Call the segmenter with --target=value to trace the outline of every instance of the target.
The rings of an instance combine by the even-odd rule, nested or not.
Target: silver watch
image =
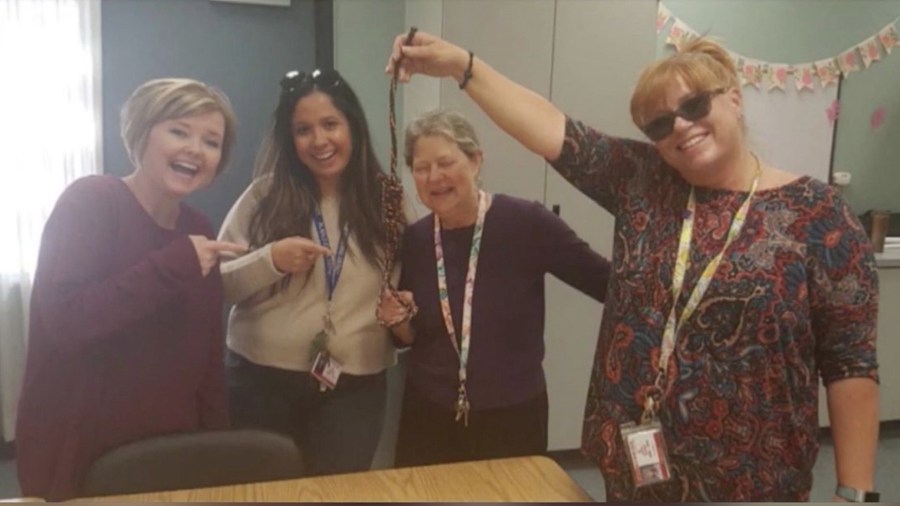
[[[867,491],[841,485],[837,485],[835,492],[836,496],[852,502],[880,502],[880,493],[873,491]]]

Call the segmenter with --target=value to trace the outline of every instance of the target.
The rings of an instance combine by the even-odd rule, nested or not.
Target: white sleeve
[[[272,260],[271,250],[273,242],[251,251],[239,257],[222,261],[220,267],[223,283],[226,304],[236,304],[265,288],[281,280],[286,274],[277,270]],[[238,199],[232,207],[224,220],[218,239],[232,242],[249,247],[249,226],[251,217],[258,204],[257,196],[260,183],[258,179],[252,183]]]

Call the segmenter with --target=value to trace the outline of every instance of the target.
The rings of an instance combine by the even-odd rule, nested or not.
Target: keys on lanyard
[[[456,404],[456,412],[455,421],[458,422],[462,420],[465,426],[468,427],[468,416],[470,409],[470,405],[465,386],[465,382],[460,382],[458,397]]]
[[[459,394],[455,407],[457,423],[462,420],[467,427],[470,407],[466,389],[466,370],[472,332],[471,330],[473,292],[481,241],[487,209],[490,204],[490,195],[480,190],[476,222],[474,227],[472,243],[470,251],[463,301],[461,332],[457,341],[457,333],[452,319],[441,235],[441,229],[439,217],[434,214],[434,238],[438,292],[442,315],[452,349],[459,355]]]

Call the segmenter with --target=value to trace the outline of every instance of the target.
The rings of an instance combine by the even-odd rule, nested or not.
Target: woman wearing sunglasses
[[[838,494],[861,497],[873,488],[873,468],[878,426],[875,342],[878,291],[875,264],[864,231],[843,199],[825,183],[776,169],[750,151],[743,119],[742,96],[734,64],[725,49],[706,39],[694,40],[682,52],[651,64],[639,78],[631,102],[632,118],[652,143],[611,137],[566,116],[547,100],[506,78],[468,51],[419,31],[408,46],[396,38],[387,71],[399,61],[401,81],[415,74],[454,78],[495,123],[529,149],[547,159],[562,176],[616,217],[613,266],[585,415],[583,450],[601,467],[609,500],[766,501],[808,499],[817,449],[818,377],[825,382],[835,447]]]
[[[258,156],[253,183],[237,201],[225,219],[219,238],[247,245],[251,252],[221,265],[227,302],[232,303],[227,334],[229,383],[233,425],[240,427],[258,427],[283,433],[295,439],[311,475],[368,470],[382,430],[386,398],[386,369],[396,358],[386,330],[375,319],[376,302],[381,289],[380,257],[386,241],[380,206],[380,165],[375,157],[364,112],[355,93],[335,70],[316,70],[310,73],[290,72],[282,79],[279,100],[269,131]]]

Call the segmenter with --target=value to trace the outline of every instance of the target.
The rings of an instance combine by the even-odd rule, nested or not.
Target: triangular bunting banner
[[[827,59],[825,60],[821,60],[815,63],[816,73],[819,78],[822,89],[828,85],[837,84],[840,77],[840,71],[834,59]]]
[[[900,45],[898,42],[898,35],[895,26],[896,20],[879,32],[878,38],[887,53],[890,54],[893,47]]]
[[[656,25],[656,33],[660,34],[665,26],[672,17],[671,12],[660,2],[658,6],[658,9]]]
[[[834,56],[814,62],[792,64],[774,63],[757,60],[729,51],[738,68],[742,85],[751,86],[769,91],[776,89],[785,90],[790,78],[798,91],[815,89],[817,81],[819,86],[823,88],[838,83],[841,77],[866,69],[891,53],[894,47],[900,46],[900,41],[896,25],[900,18],[896,18],[878,32],[856,45]],[[656,25],[658,35],[670,21],[674,21],[666,37],[666,43],[680,52],[687,42],[699,36],[697,32],[676,16],[661,2],[659,2]]]

